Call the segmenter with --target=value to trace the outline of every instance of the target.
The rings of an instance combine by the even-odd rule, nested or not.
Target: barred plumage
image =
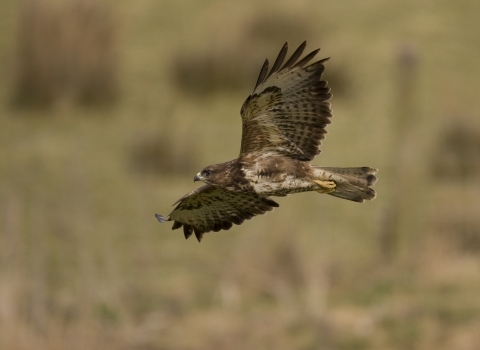
[[[241,109],[242,123],[242,139],[239,157],[226,163],[210,165],[195,176],[194,181],[200,180],[207,184],[189,193],[178,200],[176,208],[166,217],[156,214],[157,219],[161,222],[174,221],[172,229],[183,228],[185,238],[189,238],[194,232],[197,239],[201,240],[205,232],[227,230],[234,224],[240,225],[244,221],[271,210],[279,205],[268,196],[285,196],[289,194],[308,191],[315,191],[358,202],[375,198],[375,192],[371,187],[376,181],[375,174],[377,170],[369,167],[353,168],[330,168],[314,166],[310,162],[320,151],[321,143],[327,133],[325,129],[333,115],[328,101],[332,96],[326,82],[321,79],[328,57],[306,66],[320,50],[315,50],[298,61],[307,45],[304,41],[282,67],[288,48],[288,42],[283,46],[269,73],[269,63],[268,58],[262,67],[253,92],[246,100]]]

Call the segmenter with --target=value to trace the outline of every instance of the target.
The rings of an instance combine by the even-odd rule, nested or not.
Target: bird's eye
[[[209,170],[203,170],[202,172],[202,176],[209,176],[211,173],[211,171]]]

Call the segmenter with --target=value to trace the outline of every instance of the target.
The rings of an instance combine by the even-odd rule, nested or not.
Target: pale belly
[[[250,183],[256,193],[267,196],[284,196],[288,194],[317,190],[318,186],[309,179],[302,178],[298,178],[292,175],[282,174],[277,174],[274,176],[264,176],[252,173],[247,173],[246,178]]]

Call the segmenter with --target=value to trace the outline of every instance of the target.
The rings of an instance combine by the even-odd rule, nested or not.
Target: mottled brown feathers
[[[248,220],[257,215],[263,214],[279,206],[276,202],[269,198],[261,197],[254,193],[245,193],[233,192],[222,188],[209,185],[205,185],[196,189],[182,198],[178,205],[170,215],[169,220],[175,221],[171,229],[177,229],[183,226],[185,238],[189,238],[193,232],[200,242],[204,233],[212,231],[216,232],[222,230],[227,230],[231,228],[233,224],[240,225],[244,220]],[[161,222],[165,222],[167,219],[157,213],[156,217]]]
[[[326,172],[332,174],[334,179],[338,178],[342,181],[336,181],[336,190],[328,194],[340,198],[362,203],[366,200],[373,200],[376,196],[376,192],[369,186],[373,186],[376,183],[377,179],[375,175],[377,173],[377,169],[366,167],[347,168],[327,167],[316,167],[316,168]]]
[[[288,49],[288,42],[283,46],[270,71],[268,58],[261,68],[253,93],[246,99],[241,109],[242,125],[242,137],[239,158],[227,162],[208,166],[194,176],[194,181],[202,181],[207,183],[187,194],[174,203],[175,209],[166,217],[156,214],[159,222],[173,221],[172,230],[183,228],[185,238],[189,238],[193,233],[200,242],[205,232],[228,230],[235,224],[239,225],[249,219],[272,210],[280,205],[268,197],[310,191],[322,191],[322,184],[329,184],[335,189],[327,194],[358,202],[375,198],[375,191],[369,187],[376,181],[376,169],[366,167],[360,168],[324,168],[311,165],[310,161],[320,152],[321,143],[327,133],[326,128],[332,116],[329,100],[332,96],[326,82],[322,78],[327,58],[311,63],[319,49],[312,52],[300,59],[306,46],[304,41],[284,64]]]
[[[304,68],[306,64],[312,60],[319,50],[313,51],[297,63],[306,46],[305,41],[294,53],[281,69],[279,69],[287,53],[288,44],[284,45],[267,78],[268,59],[262,68],[253,94],[248,97],[241,109],[242,121],[242,139],[240,155],[240,160],[268,152],[274,155],[285,156],[304,161],[311,161],[320,151],[320,146],[326,132],[325,128],[330,122],[332,115],[329,100],[332,96],[326,82],[320,79],[324,70],[324,64],[328,58],[316,62]]]

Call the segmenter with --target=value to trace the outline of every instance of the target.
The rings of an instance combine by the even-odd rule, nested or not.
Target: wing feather
[[[305,66],[308,62],[312,60],[320,50],[321,49],[317,49],[315,50],[306,56],[300,61],[297,63],[296,63],[294,67],[301,67]]]
[[[278,71],[284,60],[288,51],[288,42],[286,42],[282,48],[267,78],[273,74],[274,73]]]
[[[244,221],[271,210],[275,207],[279,206],[276,202],[269,198],[261,197],[253,193],[242,193],[229,191],[225,189],[208,185],[204,185],[185,195],[176,202],[177,206],[170,214],[167,219],[163,216],[156,214],[157,219],[161,222],[174,221],[172,229],[177,229],[183,226],[185,238],[189,238],[194,232],[198,241],[201,241],[204,233],[212,231],[229,230],[233,224],[240,225]]]
[[[303,42],[281,69],[277,70],[282,63],[286,55],[288,47],[287,42],[283,47],[272,68],[272,72],[267,75],[264,64],[261,74],[264,80],[259,79],[253,94],[249,96],[242,107],[242,142],[239,158],[258,157],[262,156],[266,153],[276,156],[285,156],[300,160],[311,161],[320,151],[321,141],[325,138],[326,126],[331,122],[332,112],[328,101],[332,96],[326,82],[321,78],[325,68],[324,64],[328,58],[317,61],[305,67],[312,60],[319,50],[315,50],[296,63],[302,54],[307,42]]]
[[[288,68],[294,64],[302,54],[306,46],[306,41],[304,41],[297,49],[292,55],[290,58],[281,69],[282,70]]]
[[[256,83],[255,88],[256,89],[260,84],[264,82],[265,79],[268,72],[269,64],[269,63],[268,59],[266,59],[263,65]]]

